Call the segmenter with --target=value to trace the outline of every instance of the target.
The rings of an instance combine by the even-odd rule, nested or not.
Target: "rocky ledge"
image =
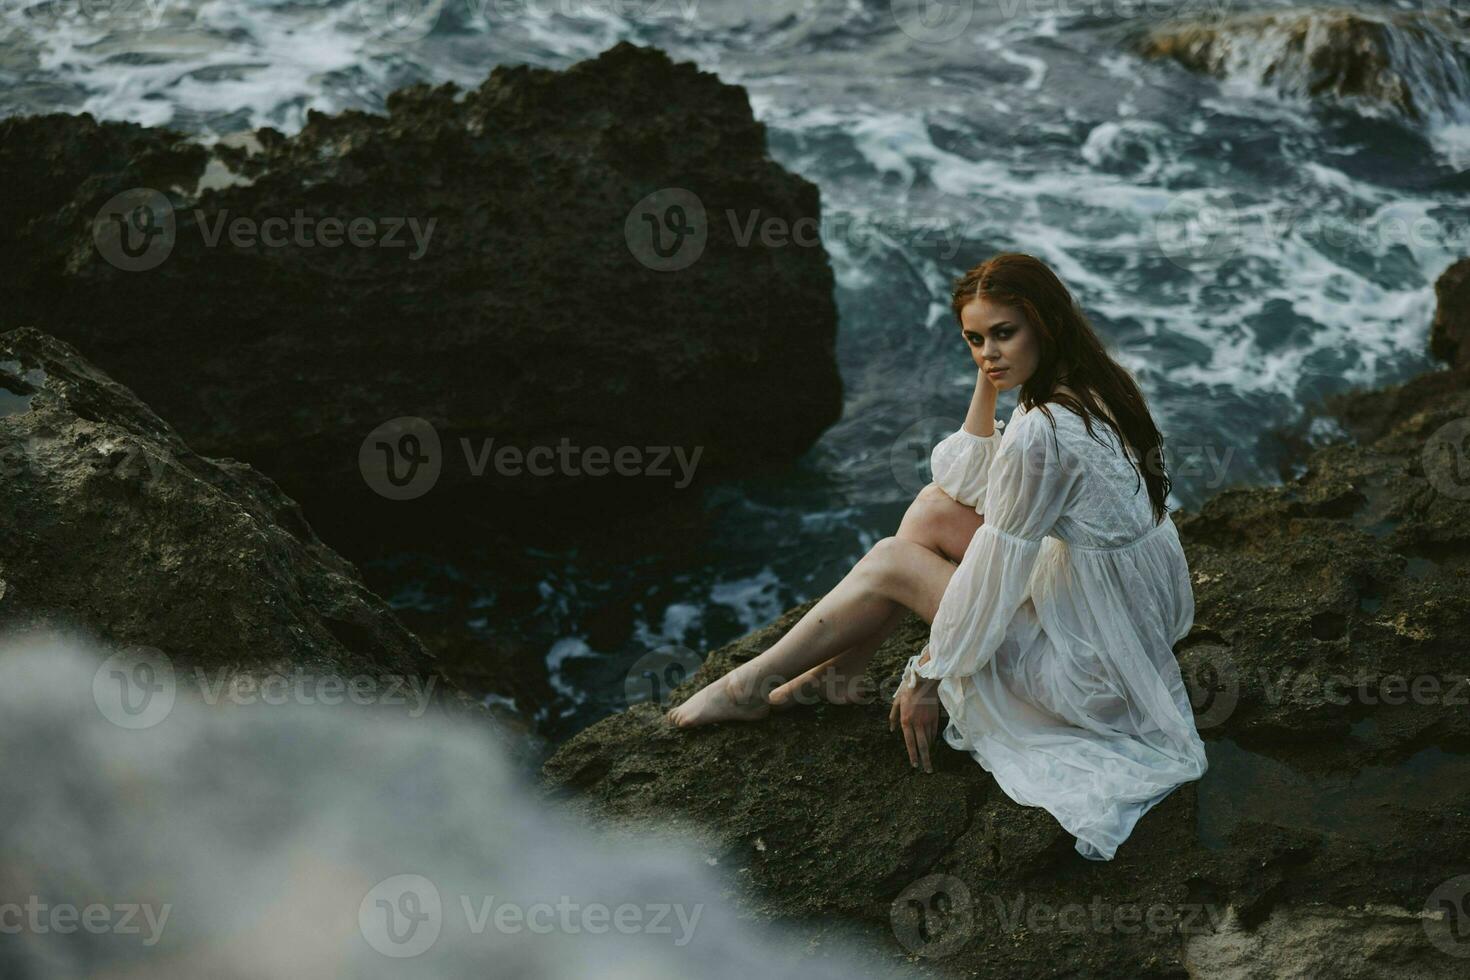
[[[282,485],[326,540],[343,549],[437,515],[512,530],[586,508],[642,507],[712,473],[741,474],[797,457],[840,415],[842,390],[835,362],[836,313],[831,266],[814,232],[821,216],[818,187],[772,162],[744,90],[654,49],[623,43],[563,71],[499,66],[476,91],[418,85],[389,95],[386,115],[313,113],[294,137],[267,127],[207,147],[167,130],[61,114],[0,120],[0,251],[9,257],[0,296],[13,325],[34,323],[71,344],[172,423],[196,451],[245,460]]]
[[[274,483],[244,463],[200,456],[130,391],[94,367],[71,346],[31,327],[0,334],[0,632],[12,637],[45,630],[77,635],[119,653],[140,648],[161,656],[172,669],[194,672],[218,692],[221,680],[277,678],[288,685],[321,677],[360,678],[356,699],[460,710],[476,710],[381,598],[364,587],[354,566],[319,540],[297,506]]]
[[[1361,10],[1323,6],[1231,13],[1216,17],[1169,19],[1133,37],[1132,48],[1144,57],[1173,59],[1189,69],[1223,79],[1235,79],[1315,104],[1341,106],[1416,122],[1454,119],[1470,105],[1470,14],[1430,0],[1418,10]]]
[[[1087,862],[1048,812],[1014,804],[975,761],[941,744],[932,776],[910,769],[900,736],[887,731],[887,703],[802,706],[764,722],[679,731],[660,724],[662,708],[646,702],[592,726],[565,743],[543,768],[545,789],[572,807],[615,822],[687,831],[742,882],[750,911],[809,931],[814,944],[859,929],[869,947],[937,974],[1005,978],[1068,976],[1182,977],[1353,976],[1451,976],[1470,952],[1461,918],[1470,856],[1470,598],[1470,373],[1460,364],[1386,390],[1345,395],[1324,406],[1353,437],[1311,453],[1304,475],[1284,485],[1224,491],[1195,513],[1175,514],[1194,577],[1198,612],[1193,632],[1176,648],[1212,763],[1204,779],[1178,789],[1144,817],[1111,863]],[[770,645],[812,605],[807,602],[759,631],[711,653],[698,673],[671,694],[674,702]],[[1441,280],[1435,351],[1463,350],[1470,324],[1463,262]],[[904,660],[921,649],[928,627],[912,615],[877,653],[866,677],[873,688],[891,694]]]

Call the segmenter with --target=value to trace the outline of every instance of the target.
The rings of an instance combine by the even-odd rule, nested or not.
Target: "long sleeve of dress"
[[[1009,623],[1029,593],[1029,582],[1045,537],[1063,513],[1080,484],[1080,468],[1062,452],[1046,418],[1039,412],[1030,412],[1017,421],[1007,439],[995,449],[988,473],[977,475],[969,471],[953,485],[963,490],[980,484],[986,491],[978,509],[985,517],[945,590],[931,627],[928,662],[915,666],[917,676],[929,679],[974,673],[990,660],[1004,638]]]
[[[958,502],[979,510],[985,495],[987,476],[1001,441],[1001,431],[1006,423],[997,419],[992,436],[979,436],[960,428],[935,445],[930,456],[931,469],[935,482],[945,493]]]

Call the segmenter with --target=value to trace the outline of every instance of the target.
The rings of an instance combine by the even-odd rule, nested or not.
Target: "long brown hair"
[[[1156,524],[1168,513],[1165,502],[1172,485],[1163,463],[1163,439],[1148,410],[1142,393],[1131,374],[1108,354],[1090,322],[1056,274],[1038,258],[1024,253],[999,253],[976,266],[954,281],[951,307],[962,328],[961,309],[978,296],[1023,310],[1040,338],[1040,358],[1035,372],[1020,386],[1019,401],[1028,411],[1039,407],[1055,428],[1056,423],[1045,403],[1052,400],[1073,410],[1083,419],[1086,430],[1099,444],[1107,445],[1092,428],[1095,419],[1110,427],[1133,456],[1123,453],[1148,489]],[[1077,396],[1057,390],[1058,383],[1067,385]],[[1107,412],[1100,411],[1098,401],[1106,406]],[[1141,469],[1138,460],[1147,461]]]

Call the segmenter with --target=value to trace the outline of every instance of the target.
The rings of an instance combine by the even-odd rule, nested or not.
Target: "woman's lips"
[[[987,369],[987,374],[994,377],[1004,374],[1008,369],[995,369],[993,370]]]

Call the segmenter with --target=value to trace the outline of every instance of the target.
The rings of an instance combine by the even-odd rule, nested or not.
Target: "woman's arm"
[[[983,504],[988,472],[1000,442],[995,415],[997,390],[983,371],[977,371],[976,384],[965,420],[961,428],[953,432],[935,446],[930,455],[931,470],[935,484],[953,499],[979,511]]]
[[[994,434],[994,420],[998,391],[983,369],[978,369],[975,387],[970,405],[962,428],[973,435],[987,437]]]

